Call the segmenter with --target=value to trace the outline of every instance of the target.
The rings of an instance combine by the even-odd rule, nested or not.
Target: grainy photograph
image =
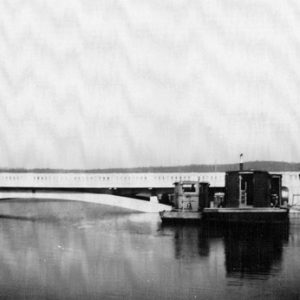
[[[0,0],[0,299],[22,300],[98,299],[169,300],[194,299],[300,299],[300,4],[294,0],[59,0]]]

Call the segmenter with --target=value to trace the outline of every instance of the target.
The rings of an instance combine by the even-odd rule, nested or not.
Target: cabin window
[[[189,193],[194,192],[196,191],[195,184],[184,184],[183,186],[182,184],[182,189],[184,193],[188,192]]]

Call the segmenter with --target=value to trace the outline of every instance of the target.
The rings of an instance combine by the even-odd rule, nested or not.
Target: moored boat
[[[213,194],[210,192],[209,183],[205,182],[190,181],[176,182],[174,190],[174,199],[173,201],[174,209],[168,212],[159,212],[163,222],[202,221],[226,222],[247,223],[276,223],[287,222],[289,219],[289,210],[287,206],[287,202],[283,195],[287,193],[287,188],[282,187],[282,179],[280,174],[271,174],[265,171],[253,170],[244,170],[242,168],[238,171],[232,171],[226,172],[224,192],[224,197],[220,197],[220,192]]]
[[[287,189],[282,187],[281,180],[281,175],[277,174],[270,174],[266,171],[252,170],[244,170],[242,169],[238,171],[230,171],[226,173],[225,182],[225,198],[220,208],[212,207],[214,208],[205,207],[202,212],[203,214],[203,219],[207,221],[224,222],[251,223],[275,223],[288,221],[289,211],[286,200],[282,196],[282,191]]]
[[[208,194],[209,184],[205,182],[188,181],[175,182],[173,200],[173,204],[174,208],[170,211],[161,211],[160,216],[163,222],[199,222],[202,218],[202,212],[205,206],[208,205]]]

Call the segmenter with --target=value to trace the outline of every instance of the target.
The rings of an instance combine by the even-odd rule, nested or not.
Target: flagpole
[[[241,153],[240,156],[240,161],[239,168],[240,166],[240,171],[243,171],[243,153]]]

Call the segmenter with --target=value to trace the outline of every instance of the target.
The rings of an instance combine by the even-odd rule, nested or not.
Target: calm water
[[[70,202],[0,201],[0,298],[5,299],[196,299],[300,299],[300,219],[292,219],[289,226],[245,228],[222,228],[199,226],[162,226],[157,214],[130,213],[114,208],[93,204]]]

